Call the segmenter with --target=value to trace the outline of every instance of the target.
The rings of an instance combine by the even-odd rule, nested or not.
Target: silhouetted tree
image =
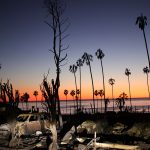
[[[109,83],[112,87],[112,94],[113,106],[113,112],[114,110],[114,103],[113,90],[113,86],[115,82],[115,79],[111,78],[109,79]]]
[[[105,90],[105,86],[104,75],[104,71],[103,67],[102,60],[103,59],[105,55],[101,49],[98,49],[95,54],[96,55],[99,60],[100,58],[102,72],[103,81],[103,85],[104,97],[105,100],[105,92],[106,94]]]
[[[148,48],[147,43],[145,32],[145,27],[147,24],[147,18],[145,15],[144,17],[142,13],[141,16],[137,17],[136,24],[138,24],[139,28],[143,31],[144,38],[146,49],[148,60],[149,66],[149,70],[150,68],[150,60]]]
[[[47,76],[44,76],[43,82],[42,83],[40,87],[40,89],[44,98],[45,98],[45,102],[47,103],[49,109],[48,112],[50,113],[50,117],[52,122],[54,121],[55,122],[56,120],[56,116],[57,114],[56,110],[56,106],[55,91],[56,93],[55,89],[54,80],[52,79],[50,84],[47,80]]]
[[[26,91],[23,95],[24,102],[26,103],[26,108],[28,111],[28,100],[30,97],[28,93]]]
[[[109,99],[104,99],[105,111],[106,112],[107,112],[107,108],[109,103],[110,103]]]
[[[129,90],[130,101],[130,105],[132,109],[131,95],[130,82],[129,75],[130,77],[131,73],[129,69],[127,67],[125,70],[125,74],[128,78]]]
[[[6,83],[3,83],[4,88],[2,89],[4,89],[6,94],[8,98],[8,101],[10,105],[14,106],[14,100],[13,91],[13,87],[11,83],[10,83],[8,79]]]
[[[123,94],[122,92],[116,100],[116,104],[120,111],[122,111],[125,105],[125,100],[129,99],[128,98],[127,93],[126,95],[123,91]]]
[[[5,84],[2,83],[2,81],[0,81],[0,97],[3,103],[6,103],[6,88]]]
[[[91,63],[89,62],[93,61],[93,56],[85,52],[82,57],[83,62],[86,62],[86,65],[88,65],[90,70],[91,79],[93,92],[93,100],[94,114],[95,112],[95,105],[94,92],[94,85],[92,73],[91,67]]]
[[[58,109],[52,110],[57,112],[53,113],[54,117],[56,113],[58,113],[59,119],[59,126],[62,126],[62,120],[60,106],[59,92],[60,84],[60,78],[61,66],[64,65],[64,61],[65,61],[67,57],[67,53],[66,52],[64,56],[63,53],[64,52],[68,49],[68,46],[64,46],[63,42],[64,40],[68,35],[65,34],[69,26],[68,19],[64,18],[65,7],[63,1],[61,0],[44,0],[44,3],[47,10],[47,13],[50,18],[50,20],[44,22],[51,28],[52,32],[52,36],[51,34],[53,40],[52,47],[52,49],[50,49],[50,53],[51,51],[54,57],[54,61],[56,68],[56,78],[57,79],[53,80],[52,86],[54,91],[54,93],[52,93],[53,96],[50,98],[49,96],[49,100],[52,100]],[[56,124],[56,118],[53,117],[53,122],[52,120],[54,127]],[[55,134],[55,140],[52,141],[54,141],[56,140],[57,134],[53,133]],[[51,93],[47,94],[50,96],[52,94]],[[44,78],[44,80],[44,85],[46,82]],[[46,92],[50,92],[49,90]]]
[[[69,71],[74,74],[75,84],[76,90],[75,95],[76,93],[76,99],[77,111],[78,109],[78,104],[77,91],[77,86],[76,75],[77,67],[74,63],[72,66],[70,64]]]
[[[97,112],[98,110],[98,98],[97,97],[99,93],[98,94],[98,90],[95,90],[94,95],[96,96],[97,100]]]
[[[105,91],[101,90],[100,89],[99,94],[101,98],[101,114],[102,112],[102,97],[104,96],[104,92]]]
[[[35,90],[33,93],[34,97],[35,95],[36,101],[36,110],[37,108],[37,101],[38,91]]]
[[[77,88],[76,94],[77,98],[79,98],[80,92],[79,88],[78,90]],[[81,108],[80,106],[79,108]]]
[[[23,94],[20,98],[20,100],[22,104],[22,108],[24,111],[24,106],[23,105],[24,101],[24,97]]]
[[[81,68],[83,65],[83,60],[82,59],[78,59],[76,63],[79,68],[80,74],[80,109],[81,107],[81,90],[82,92],[81,87]]]
[[[68,90],[65,89],[64,92],[65,97],[66,95],[66,114],[67,112],[67,100]]]
[[[20,95],[19,90],[15,90],[15,106],[18,107],[20,98]]]
[[[148,67],[147,66],[143,68],[143,72],[147,75],[147,85],[149,97],[150,98],[149,83],[148,80],[148,74],[150,71]]]
[[[73,98],[73,102],[74,101],[75,91],[73,90],[71,90],[70,94]],[[75,108],[75,104],[74,102],[74,106]]]

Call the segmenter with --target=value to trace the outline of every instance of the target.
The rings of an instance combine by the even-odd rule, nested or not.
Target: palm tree
[[[147,75],[147,84],[149,96],[150,99],[150,97],[149,84],[148,79],[148,74],[150,71],[148,67],[146,66],[147,67],[143,68],[143,72]]]
[[[138,24],[139,28],[143,31],[144,38],[146,49],[148,60],[149,66],[149,70],[150,68],[150,60],[148,48],[147,43],[145,32],[145,27],[147,24],[147,18],[145,15],[144,17],[142,13],[141,16],[137,17],[136,24]]]
[[[77,97],[79,97],[80,93],[80,90],[78,88],[76,92]]]
[[[129,90],[130,102],[131,110],[132,108],[131,95],[130,82],[129,75],[130,77],[131,73],[129,69],[127,67],[125,70],[125,75],[129,76],[128,77]]]
[[[68,90],[65,89],[64,92],[65,97],[66,95],[66,114],[67,112],[67,100]]]
[[[95,105],[94,92],[94,85],[92,73],[91,67],[91,63],[89,62],[93,61],[93,56],[85,52],[82,57],[83,62],[86,62],[86,65],[88,65],[90,70],[91,79],[93,92],[93,100],[94,114],[95,112]]]
[[[100,89],[99,94],[101,98],[101,114],[102,112],[102,97],[104,96],[104,92],[105,91],[101,90]]]
[[[96,55],[98,59],[100,59],[102,71],[103,82],[103,86],[104,96],[104,101],[105,99],[105,86],[104,75],[104,71],[103,67],[102,60],[105,55],[101,49],[98,49],[95,54]]]
[[[35,96],[36,100],[36,110],[37,108],[37,101],[38,91],[34,91],[33,95]]]
[[[107,112],[107,108],[109,103],[110,103],[109,99],[104,99],[105,108],[105,112]]]
[[[22,104],[22,109],[24,110],[23,104],[24,102],[24,97],[23,94],[20,98],[20,100]]]
[[[94,95],[97,97],[99,95],[98,90],[95,90]],[[97,112],[98,110],[98,98],[97,100]]]
[[[72,72],[74,75],[75,83],[76,91],[77,91],[77,86],[76,75],[77,67],[74,63],[72,66],[70,64],[69,71]],[[76,97],[77,109],[78,111],[78,105],[77,92],[76,92],[75,91]]]
[[[109,83],[112,87],[112,94],[113,106],[113,112],[114,110],[114,103],[113,90],[113,86],[115,82],[115,79],[111,78],[110,78],[108,82],[109,82]]]
[[[80,74],[80,109],[81,107],[81,68],[83,65],[83,60],[82,59],[78,59],[76,63],[79,68]]]
[[[73,102],[74,101],[75,91],[73,90],[71,90],[70,94],[73,98]],[[74,104],[74,109],[75,107],[75,102]]]
[[[26,103],[26,108],[28,111],[28,101],[29,97],[30,97],[28,93],[27,92],[23,94],[24,103],[25,101]]]
[[[120,110],[121,112],[122,110],[123,109],[125,104],[125,100],[129,99],[128,98],[127,94],[123,92],[123,94],[122,92],[116,100],[116,104],[117,106]]]
[[[18,107],[19,103],[20,95],[19,90],[15,90],[15,106]]]

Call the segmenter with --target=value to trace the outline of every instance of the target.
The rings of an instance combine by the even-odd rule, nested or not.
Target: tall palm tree
[[[76,63],[79,68],[80,74],[80,109],[81,107],[81,68],[83,65],[83,60],[82,59],[78,59]]]
[[[147,24],[147,18],[145,15],[144,17],[142,13],[141,16],[137,17],[136,24],[138,24],[139,27],[143,32],[144,39],[146,48],[147,56],[148,58],[149,68],[150,70],[150,60],[148,48],[147,43],[145,32],[145,27]]]
[[[147,84],[149,96],[150,99],[150,97],[149,84],[148,79],[148,74],[150,71],[150,70],[147,66],[143,68],[143,72],[147,75]]]
[[[105,91],[101,90],[100,89],[99,94],[101,98],[101,114],[102,112],[102,97],[104,96],[104,92]]]
[[[64,92],[65,97],[66,95],[66,114],[67,112],[67,100],[68,90],[65,89]]]
[[[35,96],[36,100],[36,110],[37,108],[37,101],[38,91],[34,91],[33,95]]]
[[[113,106],[113,112],[114,110],[114,103],[113,90],[113,86],[115,83],[115,79],[111,78],[110,78],[108,82],[109,82],[109,83],[112,87],[112,94]]]
[[[93,100],[94,114],[95,112],[95,105],[94,92],[94,85],[92,73],[91,66],[91,61],[93,61],[93,56],[85,52],[82,57],[83,62],[86,62],[86,65],[88,65],[90,70],[91,79],[93,92]]]
[[[99,60],[100,58],[102,72],[103,81],[103,85],[104,97],[104,101],[105,99],[105,92],[106,94],[105,89],[105,85],[104,76],[104,72],[102,60],[103,59],[105,55],[101,49],[98,49],[95,54],[96,55]]]
[[[126,74],[128,78],[129,90],[130,102],[131,110],[132,108],[131,95],[130,82],[130,78],[129,77],[131,74],[130,70],[127,68],[125,70],[125,76]]]
[[[78,105],[77,92],[77,86],[76,75],[77,67],[74,63],[72,66],[70,64],[69,71],[72,72],[74,74],[75,84],[76,90],[75,95],[76,93],[76,99],[77,109],[78,111]]]

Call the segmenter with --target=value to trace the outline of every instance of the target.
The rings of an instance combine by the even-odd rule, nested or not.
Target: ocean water
[[[136,98],[132,99],[132,105],[133,111],[144,112],[150,112],[150,99],[146,98]],[[76,112],[76,101],[74,100],[70,100],[64,101],[66,100],[61,100],[60,103],[61,109],[61,113],[64,114],[72,114]],[[40,112],[45,111],[45,108],[47,108],[43,105],[44,101],[39,101],[38,100],[37,105],[35,101],[29,101],[28,104],[20,102],[18,107],[24,110],[31,109],[33,105],[36,109],[36,105],[38,107]],[[91,113],[92,111],[93,104],[93,100],[82,100],[81,103],[82,109],[84,112]],[[99,99],[95,99],[95,107],[97,112],[104,112],[104,100]],[[115,101],[114,99],[114,101],[110,99],[109,102],[107,110],[109,111],[113,111],[113,110],[117,112],[120,109],[116,106]],[[130,102],[131,101],[127,100],[125,102],[125,107],[129,108],[130,106]],[[114,108],[113,106],[114,104]]]

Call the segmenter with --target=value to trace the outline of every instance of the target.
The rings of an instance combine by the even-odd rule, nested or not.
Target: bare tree
[[[53,149],[57,149],[56,142],[57,144],[57,140],[56,121],[57,121],[56,114],[58,114],[59,118],[59,126],[63,125],[62,124],[62,120],[60,106],[59,92],[60,84],[60,78],[61,66],[65,64],[65,60],[67,59],[67,54],[65,51],[68,49],[68,46],[65,47],[63,43],[64,40],[68,35],[65,34],[69,26],[68,19],[64,19],[63,15],[65,11],[65,7],[63,1],[61,0],[45,0],[44,2],[46,10],[47,10],[47,16],[50,17],[49,21],[45,21],[45,22],[50,28],[52,32],[52,47],[49,51],[53,54],[53,57],[56,69],[56,78],[51,81],[51,88],[49,85],[47,81],[47,77],[46,79],[45,76],[42,85],[43,85],[42,92],[44,95],[46,102],[47,100],[48,107],[51,112],[52,119],[52,123],[50,124],[51,128],[50,126],[53,136],[53,140],[52,144],[54,147],[52,148],[50,145],[49,149]],[[63,52],[65,52],[66,53],[64,55]]]
[[[54,101],[55,101],[59,117],[61,116],[60,104],[59,97],[60,78],[61,66],[65,64],[64,63],[67,58],[67,53],[63,54],[68,48],[68,46],[65,47],[63,44],[64,39],[69,35],[67,34],[65,34],[69,26],[68,19],[64,19],[63,15],[65,11],[65,7],[62,1],[60,0],[45,0],[44,3],[47,11],[47,15],[51,18],[50,19],[49,21],[45,21],[46,24],[51,28],[52,32],[53,41],[52,42],[52,47],[49,51],[53,54],[54,61],[56,69],[56,78],[53,83],[53,87],[55,91],[53,97]]]

